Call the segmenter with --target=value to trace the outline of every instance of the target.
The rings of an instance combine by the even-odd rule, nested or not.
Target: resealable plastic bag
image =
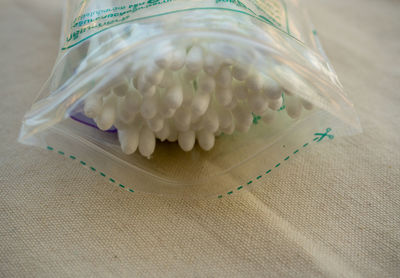
[[[350,102],[319,42],[316,31],[310,23],[306,13],[296,0],[227,0],[205,1],[167,0],[131,1],[117,0],[99,1],[87,0],[68,0],[65,7],[60,52],[52,73],[29,112],[25,115],[19,139],[21,143],[39,146],[58,153],[100,175],[112,183],[131,192],[141,191],[158,193],[174,196],[223,198],[236,194],[259,183],[265,183],[269,176],[311,146],[341,136],[353,134],[360,131],[358,119]],[[235,86],[246,83],[252,90],[246,88],[247,96],[233,95],[237,102],[222,107],[240,114],[235,118],[237,129],[221,128],[222,121],[219,117],[219,128],[212,131],[213,139],[209,149],[205,138],[202,145],[201,128],[193,127],[198,142],[188,150],[183,150],[181,133],[159,135],[155,131],[157,123],[178,122],[186,120],[185,113],[177,117],[179,109],[191,109],[192,120],[189,124],[195,126],[193,118],[193,98],[208,88],[207,77],[219,81],[212,87],[208,105],[214,107],[217,114],[225,99],[219,95],[223,88],[218,82],[225,79],[221,74],[222,68],[228,69]],[[162,112],[162,106],[157,106],[157,113],[143,107],[144,100],[157,95],[158,102],[166,100],[171,80],[181,87],[181,91],[190,90],[190,98],[183,97],[178,107]],[[249,91],[263,91],[257,86],[266,80],[272,80],[281,87],[278,105],[270,99],[265,103],[274,114],[257,113],[257,109],[264,111],[258,95]],[[157,137],[155,146],[139,145],[125,140],[123,131],[127,130],[131,126],[140,126],[139,130],[149,130],[154,139],[153,130]],[[89,109],[95,101],[100,101],[104,107],[113,102],[115,115],[111,123]],[[130,112],[137,103],[126,95],[138,93],[142,107],[135,113]],[[199,63],[188,63],[196,58],[195,47],[201,55],[201,69],[196,69]],[[185,58],[186,64],[182,66],[176,55],[178,49]],[[156,84],[152,94],[147,86],[149,80]],[[239,105],[248,106],[246,115],[240,113]],[[164,114],[172,114],[155,122],[155,115]],[[239,125],[240,119],[245,117],[246,127]],[[117,121],[120,114],[122,119],[132,118],[125,121]],[[133,153],[132,144],[137,147],[137,151]],[[163,71],[152,70],[155,66]],[[252,78],[246,76],[255,73]],[[110,91],[113,98],[109,100]]]

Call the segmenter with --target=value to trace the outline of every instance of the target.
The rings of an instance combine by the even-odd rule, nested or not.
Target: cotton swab
[[[197,138],[200,146],[203,150],[207,151],[211,150],[214,146],[215,142],[215,137],[213,133],[205,129],[203,129],[197,133]]]
[[[85,115],[90,118],[96,118],[101,112],[103,104],[102,96],[98,94],[93,94],[89,96],[88,96],[86,100],[85,99],[84,111]]]
[[[155,145],[156,143],[154,134],[148,127],[144,126],[141,130],[140,132],[139,141],[139,152],[145,157],[150,158],[150,157],[153,153],[155,149]]]
[[[250,72],[249,68],[245,66],[239,65],[234,65],[232,69],[232,75],[236,80],[240,81],[244,81],[249,76]]]
[[[116,107],[117,98],[112,92],[110,95],[104,98],[103,103],[103,107],[101,113],[95,119],[96,122],[98,126],[101,130],[107,130],[111,128],[116,118],[116,112],[115,105]]]
[[[126,154],[133,154],[137,150],[139,143],[139,135],[140,129],[136,127],[132,126],[127,129],[123,130],[118,130],[118,136],[121,146],[122,151]]]
[[[194,146],[196,138],[196,135],[194,131],[190,130],[189,131],[181,132],[179,133],[178,138],[178,142],[183,151],[187,152],[192,150]]]
[[[148,97],[143,99],[143,100],[140,111],[143,118],[146,119],[151,119],[156,116],[158,107],[158,96],[156,95],[154,96]]]

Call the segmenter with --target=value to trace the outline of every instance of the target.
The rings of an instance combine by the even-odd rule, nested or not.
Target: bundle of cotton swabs
[[[313,108],[312,104],[286,90],[275,80],[268,75],[261,73],[249,64],[240,62],[230,55],[224,56],[223,51],[214,51],[208,43],[195,42],[189,44],[172,46],[166,51],[161,51],[143,66],[135,70],[131,76],[124,76],[106,92],[93,94],[85,99],[84,111],[87,117],[94,119],[99,129],[107,130],[114,126],[118,129],[118,136],[122,151],[126,154],[133,154],[138,150],[142,156],[150,158],[156,148],[156,139],[163,141],[177,142],[183,151],[191,151],[197,141],[200,147],[207,152],[215,145],[215,137],[223,133],[229,135],[236,131],[247,133],[253,122],[253,115],[259,115],[266,124],[273,121],[285,98],[285,110],[291,118],[296,119],[300,117],[303,108],[309,110]]]

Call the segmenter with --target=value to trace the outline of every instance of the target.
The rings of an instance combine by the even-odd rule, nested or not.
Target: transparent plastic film
[[[361,131],[354,109],[328,60],[306,15],[296,1],[271,0],[259,1],[70,1],[66,5],[60,53],[50,78],[41,91],[37,100],[25,117],[20,136],[21,142],[58,150],[81,158],[81,164],[91,169],[102,169],[103,176],[129,190],[162,193],[175,196],[206,197],[230,195],[233,187],[242,191],[247,183],[255,185],[270,170],[279,164],[278,168],[302,147]]]

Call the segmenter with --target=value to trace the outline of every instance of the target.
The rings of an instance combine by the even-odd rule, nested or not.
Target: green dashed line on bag
[[[313,141],[318,143],[319,142],[323,140],[325,138],[333,139],[335,137],[332,135],[328,133],[333,130],[331,128],[327,128],[325,132],[323,133],[316,133],[313,135],[318,136],[320,136],[316,138],[315,137]],[[290,156],[288,156],[283,159],[283,162],[288,161],[290,158]],[[277,168],[283,164],[281,163],[277,163],[274,168]],[[308,141],[307,143],[303,144],[303,148],[307,147],[309,145]],[[299,151],[299,149],[296,149],[293,153],[293,154],[297,154]],[[268,174],[273,170],[271,169],[270,168],[267,172],[266,170],[266,174]],[[240,190],[244,187],[243,186],[239,186],[236,190]],[[226,194],[229,195],[233,194],[233,191],[230,191]],[[254,181],[250,180],[251,181],[247,182],[247,185],[249,185]],[[219,200],[220,199],[223,198],[223,195],[218,195]],[[260,180],[262,176],[259,176],[255,179]]]
[[[126,186],[122,184],[119,184],[119,188],[120,187],[130,192],[135,192],[134,190],[130,188],[126,188]],[[56,152],[60,155],[65,156],[65,152],[60,150],[59,150]],[[116,183],[116,181],[115,179],[110,177],[108,180],[108,181],[112,183]],[[83,166],[85,166],[88,164],[84,161],[82,160],[78,162]],[[76,161],[77,157],[73,155],[69,155],[69,158]],[[54,151],[54,148],[50,146],[47,146],[46,149],[50,151]],[[96,172],[97,170],[95,167],[91,166],[89,168],[91,171]],[[100,172],[100,174],[102,177],[106,177],[106,174],[102,172]]]

